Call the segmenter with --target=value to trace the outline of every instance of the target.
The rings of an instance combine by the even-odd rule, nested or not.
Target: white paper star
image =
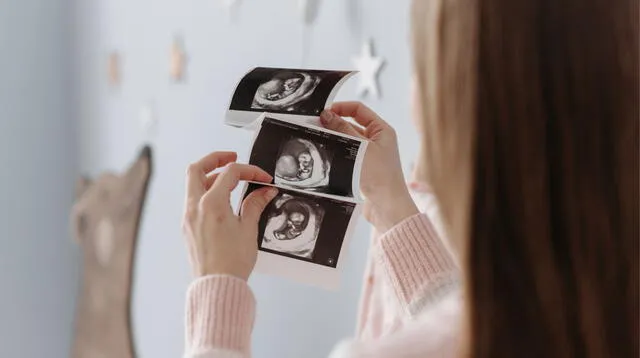
[[[378,75],[384,61],[381,57],[374,57],[372,41],[368,40],[363,44],[362,51],[359,57],[354,57],[352,60],[354,65],[359,72],[359,82],[357,90],[357,94],[361,96],[368,93],[378,98],[380,97],[378,86]]]

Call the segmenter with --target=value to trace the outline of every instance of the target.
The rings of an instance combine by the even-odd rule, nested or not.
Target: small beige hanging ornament
[[[180,38],[176,37],[173,42],[171,49],[170,62],[170,75],[172,79],[177,82],[183,82],[185,75],[185,70],[187,59],[184,50],[183,42]]]
[[[378,75],[385,61],[380,57],[375,57],[373,54],[373,45],[370,39],[363,44],[362,51],[359,57],[353,58],[353,64],[359,72],[359,81],[357,91],[358,95],[362,96],[368,93],[377,98],[381,97],[380,96],[378,84]]]
[[[120,85],[121,79],[120,56],[117,52],[113,52],[109,54],[107,66],[108,83],[113,87],[116,87]]]

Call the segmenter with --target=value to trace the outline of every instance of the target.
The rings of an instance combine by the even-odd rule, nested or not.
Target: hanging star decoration
[[[359,82],[357,90],[358,95],[362,96],[368,93],[379,99],[380,95],[378,85],[378,75],[384,63],[383,59],[379,57],[375,57],[373,54],[373,45],[371,40],[369,40],[364,43],[360,56],[353,58],[353,64],[359,72]]]
[[[170,60],[170,75],[173,80],[177,82],[183,81],[185,76],[185,69],[187,60],[184,48],[182,38],[176,37],[173,42],[171,49]]]
[[[118,86],[120,84],[121,80],[120,57],[117,52],[113,52],[109,54],[107,65],[107,72],[109,84],[114,87]]]

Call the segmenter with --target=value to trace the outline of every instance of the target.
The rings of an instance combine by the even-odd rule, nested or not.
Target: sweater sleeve
[[[255,316],[255,299],[252,292],[245,281],[235,277],[226,275],[210,275],[195,280],[190,286],[187,292],[186,307],[186,327],[185,358],[245,358],[251,356],[250,342]]]
[[[373,251],[374,259],[381,269],[381,273],[392,288],[399,307],[404,315],[412,317],[443,297],[459,288],[459,270],[453,258],[438,236],[434,227],[426,214],[417,214],[406,219],[384,234],[378,239],[377,244]]]
[[[458,284],[458,270],[452,258],[438,237],[426,214],[418,214],[407,219],[379,237],[374,244],[371,254],[381,278],[385,280],[392,290],[402,314],[410,318],[439,302],[448,294],[456,291]],[[185,358],[246,358],[251,356],[250,341],[255,315],[255,299],[246,282],[235,277],[223,275],[212,275],[198,279],[191,284],[187,293]],[[359,356],[368,345],[350,343],[345,353],[349,356]],[[384,345],[387,340],[381,340],[380,344]]]

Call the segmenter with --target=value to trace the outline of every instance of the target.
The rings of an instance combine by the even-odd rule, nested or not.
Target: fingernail
[[[326,109],[322,111],[320,117],[322,123],[325,124],[329,124],[333,118],[333,114],[330,110],[326,110]]]
[[[277,195],[278,191],[276,188],[272,188],[268,190],[265,195],[266,197],[269,201],[271,200]]]

